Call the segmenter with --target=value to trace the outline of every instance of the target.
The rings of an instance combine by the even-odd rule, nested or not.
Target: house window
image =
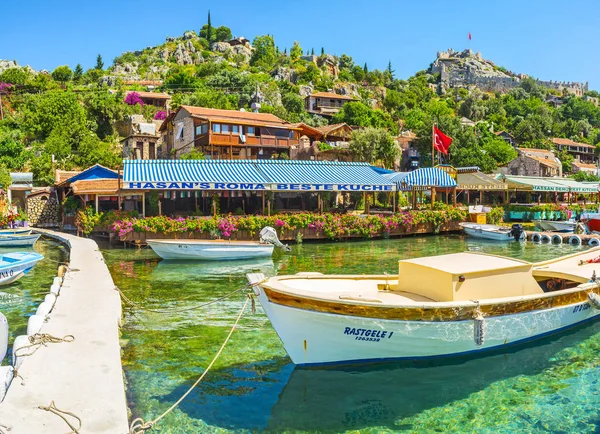
[[[224,134],[229,134],[231,129],[230,130],[230,125],[224,124],[220,127],[222,128],[221,131]]]
[[[197,126],[196,127],[196,135],[203,135],[207,133],[208,131],[208,124],[202,124]]]
[[[178,139],[183,140],[184,132],[184,127],[183,123],[180,123],[178,126],[177,134],[176,135],[176,139]]]
[[[150,142],[149,145],[149,159],[154,159],[156,158],[155,151],[155,144],[154,142]]]
[[[232,127],[231,125],[232,133],[237,135],[238,133],[239,135],[240,127],[237,125],[233,125]]]
[[[247,134],[251,136],[255,136],[256,134],[255,127],[251,126],[248,126],[247,129]]]
[[[212,123],[212,132],[215,133],[220,133],[221,131],[221,124],[214,123],[213,125]]]

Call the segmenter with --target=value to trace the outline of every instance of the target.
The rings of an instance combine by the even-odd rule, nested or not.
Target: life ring
[[[541,243],[550,243],[552,241],[550,235],[546,234],[543,234],[541,237]]]
[[[588,245],[592,247],[595,247],[600,246],[600,239],[593,237],[595,238],[590,238],[588,241]]]
[[[569,244],[573,246],[577,246],[581,245],[581,239],[579,236],[575,235],[574,235],[569,238]]]
[[[563,244],[562,243],[562,236],[558,235],[559,234],[554,234],[553,236],[552,234],[551,243],[557,245]]]
[[[542,237],[540,233],[535,233],[531,235],[531,241],[537,243],[541,242],[541,239]]]

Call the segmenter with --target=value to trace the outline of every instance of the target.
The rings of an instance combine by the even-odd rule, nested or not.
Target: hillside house
[[[565,151],[569,154],[573,156],[583,162],[590,163],[594,162],[594,153],[595,147],[591,145],[583,143],[576,142],[569,139],[561,138],[553,138],[552,142],[558,151]]]
[[[126,95],[136,92],[145,105],[151,105],[163,110],[163,111],[168,112],[170,108],[171,96],[165,93],[161,92],[132,91],[127,91]]]
[[[578,160],[574,160],[571,164],[571,169],[572,173],[576,173],[583,172],[588,174],[597,175],[598,171],[598,167],[594,164],[586,163],[582,163],[582,162]]]
[[[170,158],[178,158],[194,149],[202,152],[207,159],[269,159],[281,155],[290,156],[291,149],[299,144],[299,137],[298,128],[272,114],[207,108],[190,106],[181,106],[176,112],[167,117],[161,126],[159,131],[163,136],[165,145],[162,153]]]
[[[516,143],[516,142],[513,136],[509,133],[505,131],[501,131],[494,133],[494,134],[500,138],[501,138],[506,142],[510,144],[510,145],[514,147]]]
[[[345,103],[356,100],[356,98],[345,95],[339,95],[332,92],[318,92],[305,97],[305,109],[310,113],[325,116],[333,116],[338,112]]]
[[[540,149],[516,148],[518,156],[507,165],[507,174],[512,175],[544,177],[549,177],[562,176],[562,164],[552,151]]]
[[[420,155],[416,146],[416,141],[418,137],[411,130],[404,130],[394,139],[402,153],[398,170],[403,172],[415,170],[419,168],[419,163]]]

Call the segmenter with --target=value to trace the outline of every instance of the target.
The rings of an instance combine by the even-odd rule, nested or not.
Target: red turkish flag
[[[471,40],[472,40],[472,37],[470,32],[468,32],[468,39]]]
[[[448,150],[451,144],[453,139],[447,136],[441,131],[436,127],[434,125],[434,147],[437,151],[447,155],[448,154]]]

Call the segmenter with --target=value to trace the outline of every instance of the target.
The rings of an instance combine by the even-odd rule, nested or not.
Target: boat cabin
[[[457,253],[447,255],[427,257],[399,261],[399,269],[398,290],[409,293],[415,293],[437,302],[449,302],[490,299],[540,294],[545,293],[533,276],[532,272],[533,264],[523,261],[490,255],[474,253]]]

